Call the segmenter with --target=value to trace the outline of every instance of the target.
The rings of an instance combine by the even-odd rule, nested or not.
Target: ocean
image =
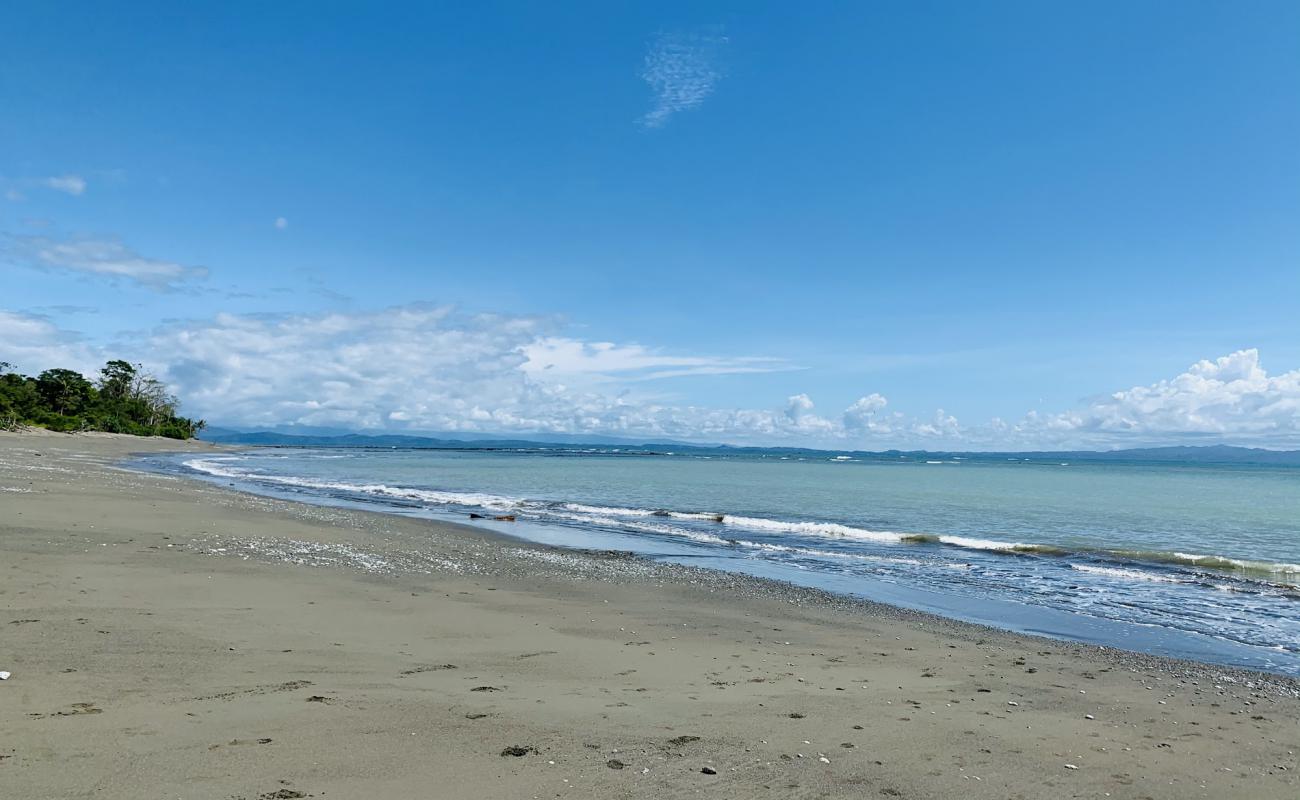
[[[779,579],[1018,631],[1154,653],[1300,675],[1300,467],[1126,462],[1079,463],[1042,458],[881,456],[703,451],[651,453],[610,448],[465,450],[327,448],[265,448],[235,453],[149,457],[141,463],[149,469],[177,472],[260,494],[476,524],[520,538],[559,546],[629,551],[658,559]]]

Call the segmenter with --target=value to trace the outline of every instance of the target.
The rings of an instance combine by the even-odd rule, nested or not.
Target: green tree
[[[74,416],[82,412],[93,398],[94,388],[84,376],[72,370],[58,368],[44,371],[36,378],[36,389],[42,401],[55,413],[66,416]]]
[[[15,429],[25,425],[36,425],[59,431],[97,430],[138,435],[158,435],[176,438],[192,438],[206,426],[204,420],[194,420],[178,415],[179,402],[163,383],[140,366],[113,359],[98,372],[97,387],[79,373],[66,369],[49,369],[32,378],[13,372],[11,363],[0,362],[0,429]]]
[[[138,369],[124,360],[111,360],[100,371],[99,390],[102,397],[109,400],[119,400],[126,399],[132,392]]]
[[[24,422],[30,420],[40,405],[40,401],[35,390],[35,382],[30,378],[12,371],[14,366],[6,362],[0,362],[0,429],[7,430],[17,429]]]

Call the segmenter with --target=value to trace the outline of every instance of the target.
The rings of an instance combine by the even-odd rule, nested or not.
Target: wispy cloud
[[[87,187],[87,181],[79,175],[71,174],[66,174],[61,176],[54,176],[41,179],[40,183],[48,188],[76,196],[83,194]]]
[[[790,371],[798,368],[778,359],[748,356],[744,357],[694,356],[669,354],[638,344],[620,344],[609,342],[589,342],[565,337],[543,336],[525,346],[522,351],[528,360],[520,367],[523,371],[537,378],[574,384],[622,381],[642,381],[677,377]]]
[[[4,188],[4,195],[7,200],[14,202],[24,201],[32,190],[52,190],[74,196],[81,196],[89,186],[88,182],[82,175],[70,173],[61,175],[42,177],[26,177],[6,178],[0,175],[0,187]]]
[[[36,268],[58,270],[105,278],[127,280],[157,291],[175,290],[187,282],[206,278],[208,273],[205,268],[188,266],[169,261],[146,257],[136,252],[114,237],[79,237],[63,239],[41,236],[14,236],[6,253],[19,262]]]
[[[721,64],[721,51],[728,41],[724,35],[697,33],[660,33],[649,42],[641,75],[654,93],[654,106],[641,119],[641,123],[648,128],[663,127],[675,113],[698,107],[712,94],[717,83],[723,76]]]

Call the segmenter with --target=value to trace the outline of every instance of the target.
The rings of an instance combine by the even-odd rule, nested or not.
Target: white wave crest
[[[867,541],[898,543],[904,542],[904,535],[895,532],[870,530],[834,523],[806,522],[791,522],[761,518],[726,515],[722,519],[722,524],[754,530],[838,538],[857,539]]]
[[[269,475],[215,464],[216,459],[196,459],[184,462],[185,466],[213,476],[249,480],[303,488],[350,492],[417,501],[438,505],[452,505],[471,506],[500,511],[515,509],[522,501],[517,499],[481,493],[422,490],[391,486],[384,484],[358,484],[336,481],[328,481],[288,476]]]
[[[1032,550],[1036,546],[1017,542],[1007,542],[967,537],[941,535],[934,538],[943,544],[970,549],[1005,552]]]
[[[1079,572],[1123,579],[1170,583],[1185,583],[1188,582],[1175,577],[1131,569],[1081,564],[1070,564],[1071,569]]]

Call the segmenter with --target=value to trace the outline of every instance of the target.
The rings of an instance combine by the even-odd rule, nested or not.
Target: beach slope
[[[1024,637],[740,577],[654,564],[614,554],[571,553],[533,546],[466,527],[254,497],[183,479],[124,471],[115,465],[132,452],[212,446],[103,435],[0,434],[0,668],[13,674],[0,684],[0,796],[18,798],[645,798],[1296,798],[1300,793],[1300,700],[1286,679]]]

